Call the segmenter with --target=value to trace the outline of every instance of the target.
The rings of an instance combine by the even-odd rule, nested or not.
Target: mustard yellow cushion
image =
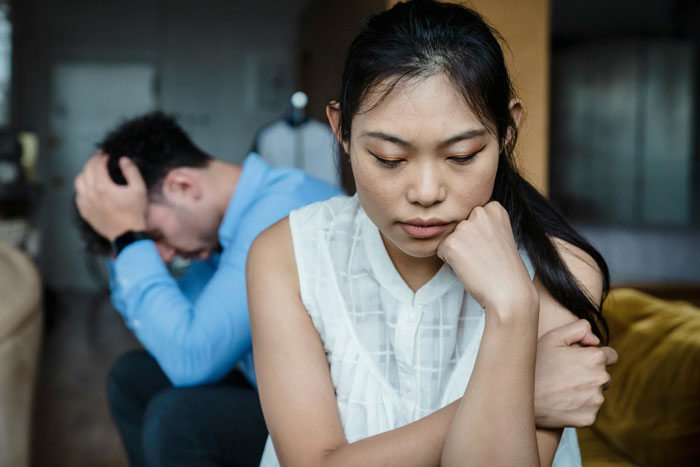
[[[634,467],[635,465],[632,461],[624,457],[624,455],[618,452],[612,447],[590,427],[578,428],[577,432],[582,459],[582,463],[584,467]]]
[[[612,384],[605,394],[606,400],[592,429],[618,451],[640,465],[700,466],[700,309],[685,302],[672,302],[659,299],[631,289],[612,290],[604,305],[604,313],[610,325],[611,344],[619,354],[619,362],[610,368]]]

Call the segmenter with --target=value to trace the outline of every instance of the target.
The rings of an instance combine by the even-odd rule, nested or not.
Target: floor
[[[32,465],[40,467],[119,467],[128,465],[117,431],[111,421],[105,395],[104,384],[109,368],[117,356],[127,350],[139,345],[125,326],[120,316],[111,306],[106,292],[96,293],[63,291],[48,293],[45,301],[46,323],[34,413],[34,429],[32,449]]]

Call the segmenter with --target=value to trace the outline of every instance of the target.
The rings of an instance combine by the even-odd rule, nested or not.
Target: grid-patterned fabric
[[[383,244],[378,230],[361,208],[356,197],[339,196],[292,212],[289,218],[299,276],[302,301],[323,341],[337,398],[340,416],[348,443],[402,426],[426,416],[462,396],[473,368],[484,327],[484,310],[466,292],[451,268],[445,264],[431,280],[414,293],[398,274]],[[262,465],[277,465],[268,439]],[[532,278],[533,269],[526,253],[520,252]],[[578,455],[576,436],[573,431],[572,454]],[[577,462],[558,465],[581,465]]]

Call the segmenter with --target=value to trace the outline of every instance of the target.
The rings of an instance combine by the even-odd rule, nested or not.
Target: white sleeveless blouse
[[[289,219],[300,283],[301,298],[323,342],[336,395],[340,417],[349,443],[411,423],[451,403],[463,395],[474,365],[484,327],[484,310],[466,291],[450,267],[446,263],[431,280],[414,293],[400,277],[387,253],[378,230],[359,205],[357,197],[337,196],[332,199],[307,206],[292,212]],[[572,427],[564,431],[554,462],[555,466],[581,466],[581,461],[576,433]],[[260,466],[280,466],[269,437]],[[526,252],[520,251],[532,279],[534,271]]]

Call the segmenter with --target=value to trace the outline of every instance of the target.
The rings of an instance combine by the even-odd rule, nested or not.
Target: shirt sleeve
[[[240,220],[234,240],[221,254],[218,267],[194,301],[188,298],[168,271],[151,240],[136,241],[124,249],[114,262],[112,272],[113,294],[117,295],[113,301],[124,317],[127,324],[147,350],[152,354],[175,387],[205,384],[218,380],[231,370],[235,364],[252,350],[245,281],[245,264],[250,244],[262,230],[285,216],[300,203],[292,196],[270,196],[255,203]]]
[[[193,302],[198,298],[204,288],[215,272],[218,262],[218,253],[215,258],[211,258],[205,261],[195,260],[192,264],[177,281],[179,287],[184,296]],[[110,295],[112,304],[122,315],[127,316],[125,305],[121,295],[122,290],[116,277],[116,271],[114,259],[107,259],[109,277]],[[131,323],[127,322],[131,328]]]

